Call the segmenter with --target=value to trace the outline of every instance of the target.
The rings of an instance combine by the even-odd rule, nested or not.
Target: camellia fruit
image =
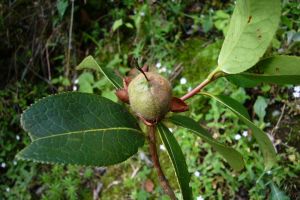
[[[139,116],[146,120],[153,121],[158,121],[164,117],[166,113],[170,111],[171,104],[172,98],[172,90],[170,82],[162,76],[156,73],[152,72],[145,72],[145,74],[140,74],[133,79],[128,86],[128,93],[130,105],[132,110]]]

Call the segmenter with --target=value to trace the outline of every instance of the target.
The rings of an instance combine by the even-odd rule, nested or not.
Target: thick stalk
[[[156,127],[154,126],[148,126],[149,140],[149,148],[153,163],[158,175],[160,183],[164,191],[171,199],[171,200],[175,200],[177,199],[167,179],[164,174],[160,164],[156,146],[156,140],[155,131]]]

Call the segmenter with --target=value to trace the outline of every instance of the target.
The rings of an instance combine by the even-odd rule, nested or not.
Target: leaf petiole
[[[206,79],[202,82],[195,88],[180,98],[180,99],[184,101],[192,97],[198,93],[201,92],[202,89],[210,83],[220,77],[224,76],[225,73],[218,67],[210,73]]]

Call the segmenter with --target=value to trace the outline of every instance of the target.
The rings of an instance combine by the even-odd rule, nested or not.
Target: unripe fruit
[[[146,75],[149,81],[148,82],[143,74],[140,74],[131,81],[128,87],[128,92],[130,105],[133,111],[138,115],[142,117],[147,120],[157,120],[162,119],[165,114],[170,110],[171,101],[172,97],[172,91],[170,82],[159,74],[152,72],[145,72]]]

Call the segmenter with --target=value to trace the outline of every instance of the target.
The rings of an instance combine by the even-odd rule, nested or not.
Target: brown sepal
[[[139,74],[139,72],[136,68],[132,68],[132,70],[131,68],[127,75],[129,77],[133,78]]]
[[[188,110],[189,110],[189,108],[187,104],[182,100],[176,97],[172,97],[171,103],[171,107],[170,111],[173,112],[184,112]]]
[[[119,100],[125,103],[129,104],[129,98],[128,93],[126,89],[118,89],[115,93]]]
[[[132,78],[130,77],[126,77],[122,79],[124,80],[123,81],[124,89],[127,90],[130,82],[132,81]]]
[[[144,72],[148,72],[149,70],[149,69],[148,65],[145,64],[142,68],[143,73]]]

